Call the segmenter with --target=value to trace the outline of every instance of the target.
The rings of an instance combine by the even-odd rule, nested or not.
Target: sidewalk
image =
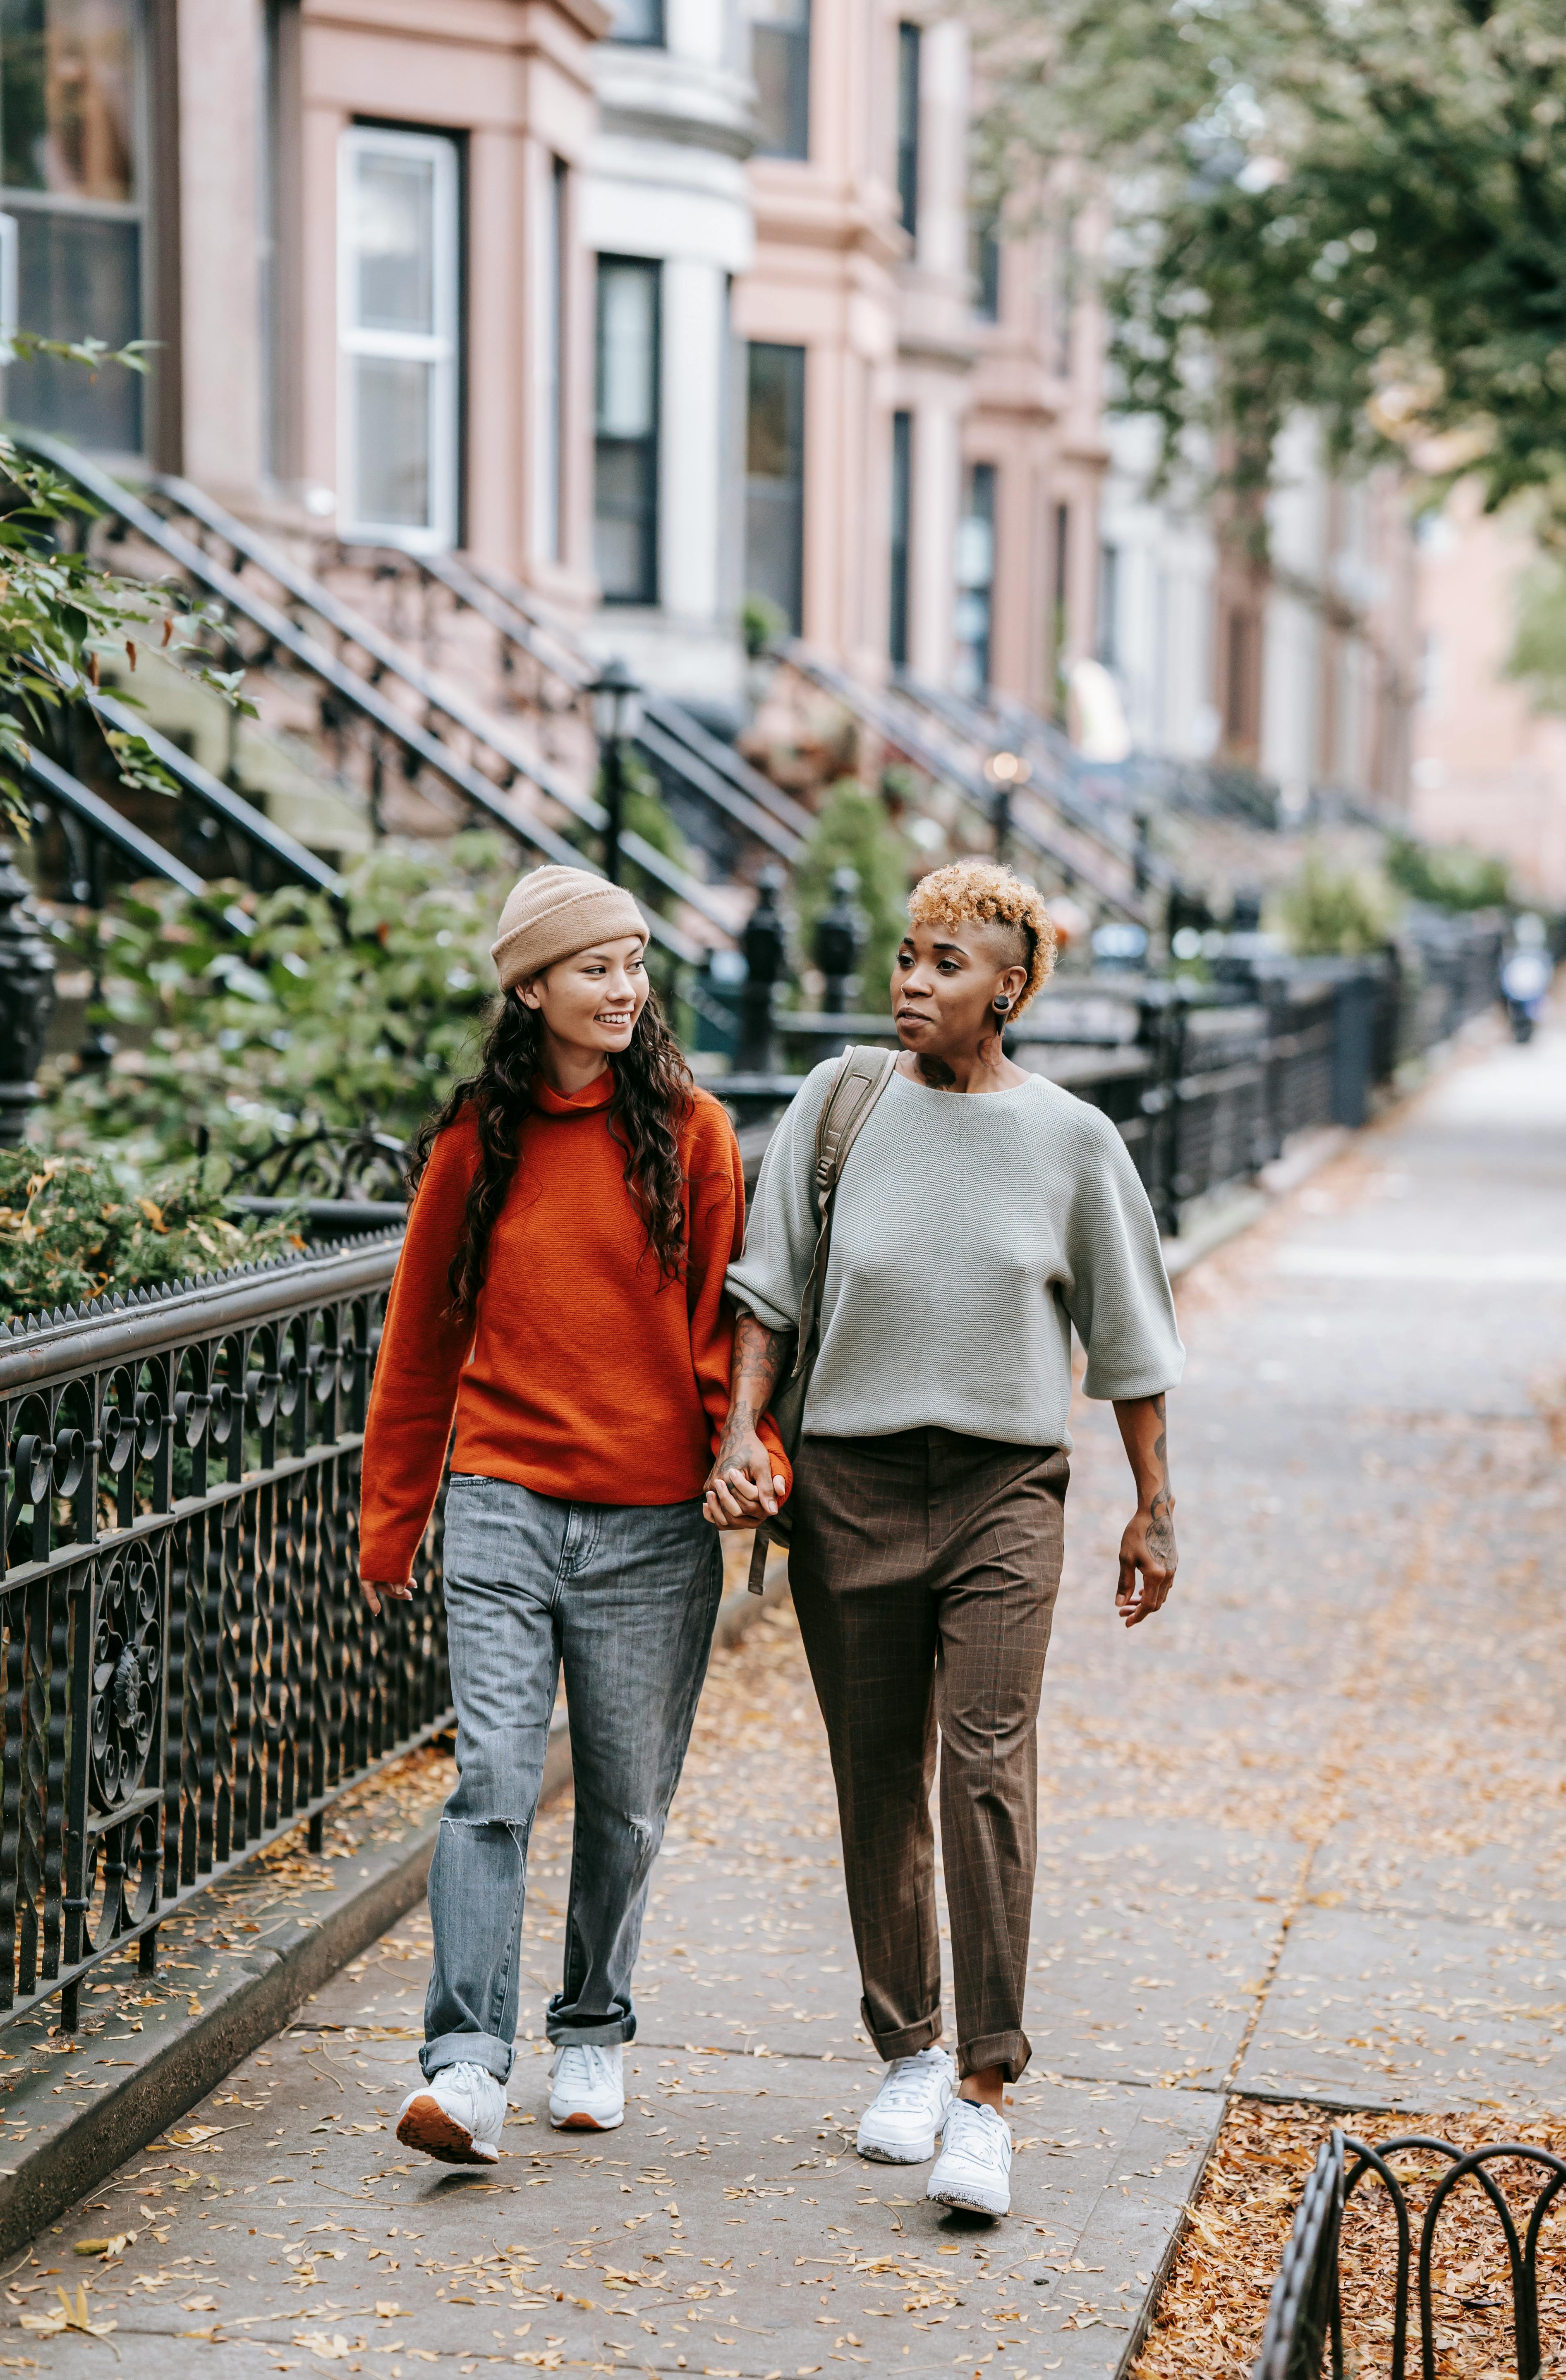
[[[1184,1568],[1171,1609],[1127,1637],[1112,1622],[1113,1551],[1126,1512],[1123,1461],[1107,1410],[1082,1408],[1069,1511],[1068,1572],[1044,1696],[1040,1874],[1029,2018],[1036,2060],[1014,2096],[1016,2216],[995,2228],[928,2207],[921,2175],[859,2164],[851,2130],[876,2076],[860,2033],[824,1743],[791,1619],[780,1612],[716,1664],[649,1911],[626,2128],[615,2136],[556,2139],[544,2122],[545,2046],[524,2042],[502,2165],[472,2178],[404,2157],[390,2131],[412,2073],[429,1937],[421,1910],[392,1930],[167,2137],[61,2223],[11,2277],[0,2353],[67,2375],[105,2370],[117,2346],[129,2374],[271,2371],[622,2370],[764,2375],[843,2372],[1109,2375],[1120,2370],[1231,2090],[1357,2106],[1561,2111],[1566,2107],[1562,1524],[1566,1519],[1566,1038],[1464,1062],[1181,1286],[1190,1370],[1171,1413]],[[571,1831],[567,1806],[537,1826],[525,1962],[532,2034],[557,1969]],[[19,2316],[54,2306],[56,2278],[117,2327],[109,2340],[28,2332]],[[109,2262],[72,2255],[73,2241],[137,2233]]]

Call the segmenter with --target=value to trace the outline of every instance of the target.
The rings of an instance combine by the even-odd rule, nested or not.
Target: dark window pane
[[[897,411],[892,419],[892,455],[891,589],[889,643],[890,657],[895,668],[906,669],[908,659],[908,612],[911,497],[912,418],[907,411]]]
[[[776,604],[796,635],[801,627],[804,491],[805,348],[754,342],[748,348],[746,552],[747,589]]]
[[[67,341],[91,335],[117,347],[140,335],[140,229],[137,223],[18,207],[18,327]],[[105,366],[94,378],[79,366],[42,359],[16,362],[6,374],[6,407],[14,419],[93,450],[127,454],[140,451],[142,441],[142,376],[119,366]]]
[[[394,528],[431,528],[431,400],[433,366],[419,359],[358,356],[354,360],[358,510],[363,525]]]
[[[974,213],[970,218],[970,268],[974,287],[974,310],[982,321],[994,322],[999,320],[1000,299],[1001,247],[997,214],[991,210]]]
[[[919,166],[920,28],[904,22],[898,26],[897,143],[896,169],[900,218],[903,227],[912,236],[917,235]]]
[[[761,154],[798,160],[807,159],[809,149],[809,0],[752,0],[751,70],[757,91],[758,152]]]
[[[101,201],[127,203],[136,198],[133,0],[0,0],[0,162],[5,186]]]

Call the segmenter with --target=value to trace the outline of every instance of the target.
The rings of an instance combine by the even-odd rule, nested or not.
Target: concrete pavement
[[[501,2166],[473,2178],[406,2158],[390,2136],[417,2039],[429,1935],[422,1911],[401,1923],[166,2138],[49,2233],[9,2281],[0,2351],[75,2376],[120,2351],[130,2371],[259,2370],[582,2369],[787,2375],[844,2371],[1111,2374],[1121,2368],[1230,2089],[1366,2107],[1559,2109],[1566,2103],[1562,1542],[1566,1513],[1566,1037],[1470,1056],[1181,1287],[1190,1371],[1171,1410],[1183,1577],[1170,1611],[1127,1636],[1112,1621],[1113,1551],[1128,1506],[1111,1415],[1082,1408],[1068,1516],[1068,1570],[1043,1705],[1040,1867],[1028,2012],[1036,2060],[1014,2095],[1016,2216],[995,2228],[929,2207],[921,2176],[858,2164],[851,2130],[877,2073],[859,2032],[825,1748],[792,1621],[779,1613],[717,1664],[654,1888],[625,2131],[594,2140],[547,2131],[542,2042],[524,2042]],[[525,1972],[535,2011],[554,1984],[570,1849],[566,1809],[536,1828]],[[82,2279],[113,2340],[19,2327]],[[76,2257],[72,2242],[134,2233],[117,2254]]]

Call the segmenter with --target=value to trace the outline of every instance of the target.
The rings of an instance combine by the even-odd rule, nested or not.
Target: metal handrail
[[[643,698],[643,715],[725,782],[734,794],[802,842],[817,821],[812,812],[710,732],[671,695],[649,693]],[[555,621],[550,621],[522,587],[501,572],[462,554],[431,554],[418,558],[445,586],[479,609],[484,594],[492,599],[482,614],[503,634],[510,632],[526,651],[535,655],[538,632],[552,637],[580,675],[583,688],[598,672],[598,662]],[[492,608],[498,601],[512,614],[512,626]],[[745,822],[745,810],[730,812]]]
[[[801,676],[830,694],[907,759],[939,783],[953,786],[989,820],[993,812],[994,788],[936,745],[890,702],[795,640],[781,647],[779,656]],[[1044,833],[1034,821],[1014,810],[1012,824],[1016,836],[1069,880],[1085,881],[1106,906],[1138,924],[1144,921],[1144,906],[1137,895],[1111,882],[1095,863]]]
[[[604,831],[608,815],[591,795],[583,794],[507,734],[499,722],[413,659],[403,647],[191,483],[170,474],[152,480],[150,487],[225,540],[241,557],[265,572],[298,603],[316,613],[349,648],[357,647],[374,663],[377,674],[397,678],[417,695],[428,711],[439,712],[480,745],[492,749],[506,767],[597,832]],[[623,831],[619,841],[625,856],[730,938],[731,930],[724,910],[712,903],[698,880],[634,832]],[[443,583],[450,583],[432,557],[417,557],[416,567]]]
[[[190,895],[205,892],[204,880],[118,812],[108,802],[36,748],[30,746],[26,774],[88,832],[136,864],[143,874],[159,876]]]
[[[175,564],[177,569],[219,599],[344,702],[455,791],[469,808],[480,812],[521,845],[560,864],[593,869],[593,863],[541,821],[509,807],[491,780],[452,753],[437,735],[417,725],[362,677],[169,523],[90,461],[40,432],[17,432],[18,439]],[[734,938],[726,918],[695,883],[638,836],[624,835],[621,849],[650,876],[701,912],[727,942]],[[686,964],[699,964],[702,947],[656,914],[649,921],[653,937]],[[502,754],[506,762],[553,799],[554,786],[543,783],[529,759]],[[588,825],[602,824],[602,809],[574,797],[573,806]],[[431,705],[465,727],[443,698],[431,685]],[[393,673],[419,690],[403,656]],[[364,634],[380,641],[379,633],[363,622]],[[498,750],[492,738],[480,732],[478,738]]]
[[[341,901],[343,885],[339,875],[249,801],[232,790],[137,713],[110,695],[92,690],[86,698],[92,710],[116,731],[140,737],[158,761],[200,805],[261,849],[291,879]]]

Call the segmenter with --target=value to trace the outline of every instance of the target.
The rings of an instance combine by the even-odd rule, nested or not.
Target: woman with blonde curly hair
[[[1009,2212],[1011,2145],[1003,2093],[1029,2060],[1023,2010],[1037,1845],[1037,1715],[1062,1561],[1074,1323],[1086,1351],[1086,1394],[1112,1401],[1138,1493],[1120,1549],[1116,1606],[1129,1627],[1162,1606],[1176,1569],[1163,1405],[1184,1360],[1153,1214],[1120,1135],[1104,1115],[1004,1055],[1002,1036],[1051,971],[1055,938],[1039,893],[1000,867],[970,860],[935,871],[916,887],[891,986],[900,1057],[844,1162],[814,1322],[816,1356],[804,1408],[792,1506],[791,1586],[834,1765],[865,2025],[889,2070],[858,2131],[859,2154],[882,2162],[922,2163],[943,2143],[927,2189],[930,2199],[998,2216]],[[767,1153],[744,1253],[727,1278],[738,1311],[730,1415],[708,1488],[707,1512],[721,1526],[750,1526],[774,1510],[781,1485],[757,1431],[777,1379],[787,1373],[818,1242],[817,1141],[841,1062],[828,1062],[807,1077]],[[929,1799],[940,1737],[943,1857],[952,1922],[958,2057],[941,2047],[941,1978]]]

